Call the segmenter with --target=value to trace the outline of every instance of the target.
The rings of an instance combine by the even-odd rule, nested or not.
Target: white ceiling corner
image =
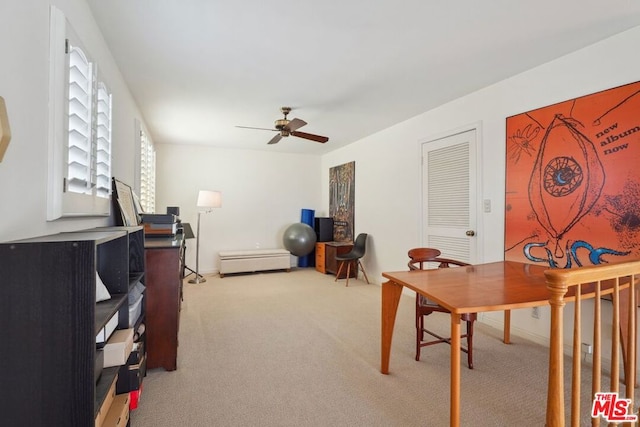
[[[222,1],[218,0],[86,0],[144,117],[152,137],[157,143],[200,144],[222,147],[297,153],[321,154],[348,144],[459,97],[559,57],[640,24],[640,2],[625,0],[540,0],[532,3],[501,0],[438,2],[431,0],[372,1],[303,0],[287,3],[265,0]],[[329,136],[329,142],[322,144],[294,137],[283,138],[276,146],[266,144],[276,133],[260,130],[239,129],[236,125],[272,128],[282,106],[294,107],[289,119],[298,117],[309,123],[299,131]]]

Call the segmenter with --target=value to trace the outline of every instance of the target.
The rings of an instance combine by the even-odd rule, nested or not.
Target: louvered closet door
[[[422,147],[423,234],[422,245],[440,249],[445,257],[456,259],[472,263],[477,261],[476,212],[476,130],[472,130],[424,143]]]

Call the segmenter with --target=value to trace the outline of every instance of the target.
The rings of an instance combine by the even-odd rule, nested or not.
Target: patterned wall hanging
[[[330,215],[334,220],[334,241],[346,242],[350,242],[354,240],[354,209],[355,187],[355,162],[351,162],[345,164],[330,168],[329,174],[330,204]]]

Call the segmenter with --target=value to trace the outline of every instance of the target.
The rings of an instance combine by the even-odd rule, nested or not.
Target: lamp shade
[[[197,207],[204,208],[219,208],[222,206],[221,193],[222,192],[216,191],[200,190],[198,196],[197,203]]]

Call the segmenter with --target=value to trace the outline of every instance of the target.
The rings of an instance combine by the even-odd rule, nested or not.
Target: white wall
[[[299,221],[301,208],[315,209],[317,216],[328,215],[328,174],[330,167],[356,160],[355,231],[370,233],[368,252],[364,262],[371,281],[381,283],[381,271],[405,269],[407,249],[420,244],[420,142],[480,122],[482,192],[478,199],[492,199],[493,212],[483,215],[478,237],[483,242],[479,261],[503,259],[505,117],[557,102],[639,80],[640,60],[636,54],[640,39],[640,27],[628,31],[447,104],[371,136],[321,158],[304,156],[217,149],[192,146],[163,145],[158,147],[158,212],[168,206],[181,206],[183,220],[196,225],[195,200],[199,189],[219,189],[223,191],[223,208],[203,217],[202,271],[215,271],[215,254],[222,249],[278,246],[285,226]],[[0,168],[0,241],[109,224],[106,218],[66,219],[46,222],[49,28],[49,0],[0,1],[0,16],[4,17],[0,49],[3,58],[0,70],[0,94],[6,101],[13,137]],[[113,153],[113,176],[133,185],[135,151],[134,118],[144,121],[110,54],[85,2],[81,0],[54,0],[53,4],[64,12],[87,47],[97,58],[114,93]],[[525,310],[514,314],[514,328],[537,334],[546,334],[546,312],[542,310],[540,321],[533,321]],[[194,244],[190,241],[188,265],[193,266]],[[487,316],[486,321],[501,322],[501,314]]]
[[[113,92],[113,175],[125,182],[133,184],[135,148],[134,118],[141,120],[141,115],[106,45],[84,0],[57,0],[52,2],[47,0],[0,1],[0,16],[2,20],[2,36],[0,40],[2,59],[0,70],[0,95],[5,99],[11,128],[12,139],[0,167],[0,241],[9,240],[110,224],[109,219],[104,217],[98,218],[66,219],[50,222],[46,222],[47,178],[49,43],[49,20],[50,4],[53,4],[63,12],[87,48],[95,57]]]
[[[222,149],[193,145],[159,144],[157,150],[156,212],[166,212],[166,206],[179,206],[181,221],[190,223],[195,233],[197,221],[196,201],[199,190],[222,190],[222,208],[201,216],[201,233],[199,271],[206,273],[218,271],[217,255],[219,251],[253,249],[258,245],[262,248],[283,248],[282,237],[287,226],[301,221],[301,209],[314,209],[317,216],[327,216],[329,211],[321,209],[320,157],[316,156],[271,153],[267,151],[257,151]],[[187,265],[195,270],[196,240],[188,240]],[[297,262],[297,258],[292,257],[292,266]]]
[[[505,119],[509,116],[569,99],[640,80],[640,58],[636,54],[640,41],[640,26],[454,101],[385,130],[324,156],[322,160],[323,206],[329,206],[328,174],[330,167],[352,161],[356,161],[355,221],[357,232],[368,232],[372,238],[364,262],[371,281],[382,282],[381,271],[405,270],[407,249],[421,244],[420,200],[421,192],[419,143],[481,122],[479,138],[483,151],[480,157],[482,189],[477,200],[491,199],[493,208],[491,213],[482,213],[481,206],[476,207],[482,216],[482,228],[478,230],[477,237],[482,242],[478,263],[504,259]],[[514,313],[512,327],[515,333],[525,333],[544,341],[544,336],[548,336],[548,310],[542,309],[540,321],[532,319],[529,310],[520,310]],[[483,317],[484,321],[501,325],[502,313],[492,313]]]

